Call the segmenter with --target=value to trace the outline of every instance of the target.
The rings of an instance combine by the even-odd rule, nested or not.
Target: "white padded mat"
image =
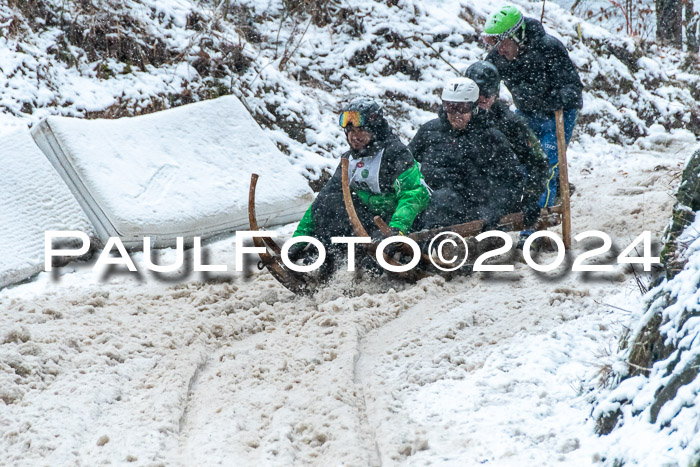
[[[0,139],[0,240],[0,288],[25,279],[44,269],[44,234],[46,230],[80,230],[93,237],[94,233],[87,217],[66,185],[34,142],[28,129],[22,128],[3,135]]]
[[[173,246],[177,236],[200,236],[206,238],[223,232],[248,229],[247,201],[251,173],[258,173],[257,213],[260,226],[278,225],[299,220],[314,197],[307,183],[266,135],[235,96],[227,96],[138,117],[109,120],[89,120],[61,117],[48,117],[32,129],[32,135],[76,196],[103,241],[109,236],[119,236],[127,247],[140,247],[144,236],[155,238],[155,246]]]

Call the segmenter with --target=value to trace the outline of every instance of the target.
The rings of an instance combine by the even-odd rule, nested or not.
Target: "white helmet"
[[[443,101],[454,102],[477,102],[479,97],[479,89],[477,84],[471,79],[463,77],[457,77],[449,80],[444,87],[442,93],[441,97]]]

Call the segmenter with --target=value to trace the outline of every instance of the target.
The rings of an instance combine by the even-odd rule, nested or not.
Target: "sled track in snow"
[[[357,346],[357,353],[353,361],[353,382],[356,388],[358,400],[360,404],[359,410],[360,424],[365,442],[367,446],[370,464],[373,466],[382,466],[382,458],[376,434],[370,423],[368,413],[366,396],[362,381],[359,372],[359,363],[363,354],[362,349],[364,336],[358,335]]]
[[[188,465],[235,461],[242,465],[326,465],[344,461],[349,465],[420,464],[450,459],[468,464],[523,458],[542,460],[537,453],[554,453],[565,462],[580,462],[578,435],[565,433],[568,424],[556,425],[556,410],[575,418],[582,412],[567,412],[578,396],[564,390],[578,375],[558,375],[560,362],[596,360],[595,354],[576,350],[582,339],[592,342],[592,348],[609,346],[614,335],[600,302],[621,291],[636,295],[633,277],[621,269],[601,280],[586,281],[572,273],[555,275],[546,281],[518,262],[514,273],[506,276],[469,276],[448,281],[434,276],[410,285],[382,279],[358,282],[345,273],[311,297],[296,298],[265,273],[257,273],[249,280],[218,283],[156,284],[141,288],[121,284],[50,293],[36,299],[0,299],[0,313],[10,326],[1,336],[0,361],[13,364],[12,379],[2,379],[0,387],[9,403],[2,417],[11,435],[0,439],[0,446],[17,465],[86,463],[90,460]],[[605,166],[602,177],[591,171],[571,170],[578,189],[573,201],[575,233],[597,228],[620,242],[629,242],[643,230],[661,232],[670,210],[667,184],[683,155],[645,154],[630,173],[621,156],[619,168]],[[599,327],[586,328],[590,337],[573,334],[569,327],[580,321]],[[547,358],[547,365],[529,359],[528,348],[534,358]],[[65,410],[70,410],[72,423],[65,425]],[[548,349],[545,357],[537,353],[539,347]],[[531,369],[546,369],[533,375]]]
[[[187,396],[178,425],[178,434],[183,433],[183,428],[187,425],[188,417],[191,407],[192,396],[196,389],[197,383],[198,385],[200,375],[209,364],[210,362],[210,357],[206,357],[196,366],[187,386]]]

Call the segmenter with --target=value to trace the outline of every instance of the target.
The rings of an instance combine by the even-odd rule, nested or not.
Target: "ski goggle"
[[[470,102],[457,102],[443,101],[443,107],[446,113],[451,114],[466,114],[471,113],[474,107],[474,104]]]
[[[498,35],[492,35],[482,34],[481,37],[482,42],[491,48],[497,47],[503,40],[509,37],[506,33]]]
[[[360,112],[356,111],[345,111],[340,114],[339,120],[339,124],[342,128],[346,128],[349,124],[355,127],[360,127],[364,126],[366,122],[364,116]]]

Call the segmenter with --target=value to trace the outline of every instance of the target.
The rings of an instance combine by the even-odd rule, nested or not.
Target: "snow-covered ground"
[[[0,379],[1,449],[11,465],[137,464],[142,465],[394,465],[456,465],[583,465],[605,460],[611,447],[607,438],[595,436],[589,396],[600,369],[614,362],[614,346],[641,297],[633,276],[620,265],[611,273],[571,273],[569,261],[552,273],[537,274],[514,255],[515,272],[477,274],[448,281],[434,276],[412,285],[386,280],[358,280],[342,272],[328,287],[307,298],[295,297],[264,271],[206,281],[183,270],[180,280],[113,273],[104,277],[85,264],[72,264],[56,279],[43,272],[34,282],[0,292]],[[621,148],[587,136],[570,148],[571,178],[578,188],[573,198],[573,233],[598,229],[611,235],[618,252],[645,229],[658,238],[669,216],[675,180],[692,146],[686,133],[648,139],[635,147]],[[211,263],[232,263],[234,255],[231,238],[210,245]],[[539,260],[549,262],[554,255],[545,253]],[[165,250],[163,262],[174,254]]]
[[[613,463],[615,458],[643,463],[667,434],[639,424],[605,438],[595,435],[591,412],[597,381],[620,363],[616,342],[642,307],[634,276],[618,265],[612,273],[570,273],[572,258],[584,250],[577,248],[558,271],[536,274],[515,254],[513,273],[487,273],[447,280],[435,276],[410,285],[385,279],[359,281],[345,272],[312,297],[295,297],[264,271],[191,273],[192,252],[178,272],[157,276],[143,271],[143,253],[132,255],[141,273],[92,271],[92,263],[75,263],[0,293],[0,464],[17,465],[340,465],[525,465]],[[501,2],[464,0],[329,1],[329,24],[298,12],[288,16],[283,0],[218,2],[179,0],[104,0],[100,3],[45,1],[0,3],[0,78],[0,139],[49,115],[108,118],[144,113],[224,94],[238,95],[293,165],[293,171],[314,180],[333,166],[346,141],[336,123],[339,104],[360,93],[379,99],[404,143],[434,114],[443,82],[485,54],[477,38],[485,17]],[[547,1],[546,28],[564,42],[581,72],[585,103],[570,152],[570,179],[575,183],[573,233],[599,229],[612,237],[617,253],[646,229],[658,240],[669,216],[682,163],[696,144],[695,134],[669,128],[697,128],[698,65],[677,51],[638,43],[581,20]],[[208,263],[234,267],[233,239],[225,238],[208,246]],[[529,16],[539,17],[543,3],[516,1]],[[169,264],[176,256],[173,250],[159,250],[160,264]],[[656,457],[672,465],[686,458]],[[635,451],[642,433],[645,450]],[[281,229],[289,237],[295,225]]]

